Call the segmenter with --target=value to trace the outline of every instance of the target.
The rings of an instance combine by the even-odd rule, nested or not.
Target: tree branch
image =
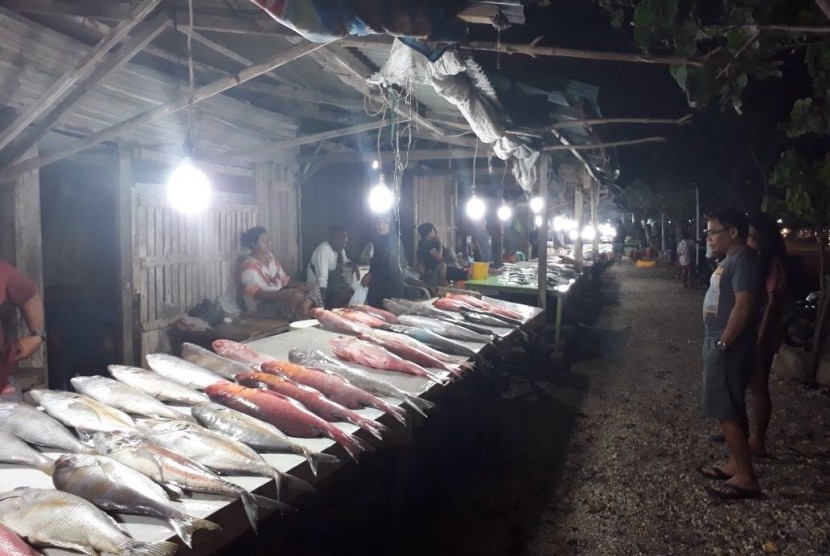
[[[581,145],[556,145],[543,147],[540,151],[547,152],[561,150],[587,150],[599,148],[609,147],[626,146],[646,143],[659,142],[665,142],[665,138],[661,136],[653,136],[655,137],[650,137],[633,140],[629,140]]]
[[[830,19],[830,1],[826,0],[815,0],[815,2],[827,18]]]

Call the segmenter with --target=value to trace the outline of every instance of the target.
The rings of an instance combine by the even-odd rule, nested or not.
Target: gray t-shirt
[[[760,292],[762,280],[760,266],[756,253],[746,246],[742,246],[724,259],[713,273],[710,281],[710,285],[703,302],[703,317],[705,334],[710,337],[719,337],[726,327],[731,312],[735,304],[735,292]],[[749,327],[754,331],[755,326],[750,323]]]

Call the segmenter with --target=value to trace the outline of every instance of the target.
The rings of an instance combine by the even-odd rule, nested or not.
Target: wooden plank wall
[[[450,176],[416,176],[413,183],[414,191],[415,219],[414,244],[420,239],[417,233],[417,226],[423,223],[430,222],[437,228],[439,238],[444,246],[455,248],[456,224],[456,196],[454,178]]]
[[[142,334],[141,355],[167,349],[167,340],[164,331],[174,320],[206,298],[215,299],[223,295],[230,295],[235,300],[235,271],[237,262],[243,253],[239,240],[241,233],[258,223],[258,208],[252,205],[215,204],[207,213],[194,217],[180,214],[161,201],[134,195],[134,256],[137,263],[137,278],[138,308]]]

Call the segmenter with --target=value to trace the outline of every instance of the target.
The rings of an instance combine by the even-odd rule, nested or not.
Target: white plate
[[[315,319],[309,319],[305,320],[295,321],[289,324],[289,327],[293,329],[300,329],[312,327],[320,323]]]

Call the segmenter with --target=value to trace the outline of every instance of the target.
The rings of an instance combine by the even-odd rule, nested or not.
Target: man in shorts
[[[704,335],[702,352],[703,360],[703,385],[702,406],[704,417],[718,419],[730,452],[728,460],[724,465],[699,468],[699,472],[707,478],[720,481],[715,485],[705,488],[714,497],[731,499],[758,497],[762,492],[753,471],[749,447],[745,393],[752,371],[757,339],[756,334],[756,304],[761,285],[761,271],[756,254],[746,246],[748,223],[745,214],[733,209],[726,209],[711,216],[707,222],[706,239],[715,255],[724,258],[713,273],[703,304]]]

